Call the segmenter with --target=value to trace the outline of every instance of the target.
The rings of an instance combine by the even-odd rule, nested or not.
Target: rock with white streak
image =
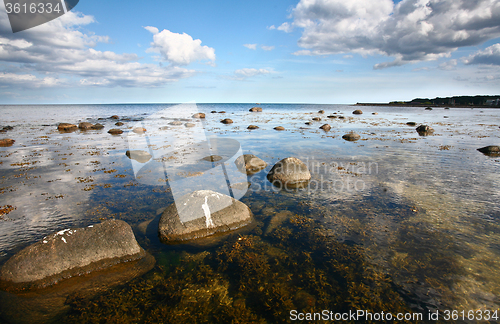
[[[159,223],[159,236],[162,241],[166,243],[178,243],[222,234],[242,228],[248,225],[252,222],[252,214],[249,208],[241,202],[229,196],[209,190],[197,190],[178,199],[172,204],[166,208],[161,217]]]

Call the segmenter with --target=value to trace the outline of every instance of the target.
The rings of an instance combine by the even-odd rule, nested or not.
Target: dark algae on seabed
[[[213,249],[199,252],[172,252],[158,259],[158,265],[141,280],[135,280],[127,285],[90,300],[74,298],[69,302],[72,307],[71,313],[63,320],[67,323],[283,323],[290,322],[290,310],[307,313],[329,310],[335,312],[346,312],[359,309],[374,313],[406,313],[410,311],[388,276],[376,270],[366,262],[360,247],[337,242],[324,235],[320,225],[307,217],[294,215],[280,227],[263,236],[260,227],[253,233],[239,237]]]

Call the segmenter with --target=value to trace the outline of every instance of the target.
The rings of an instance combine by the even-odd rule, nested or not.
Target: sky
[[[77,6],[59,18],[27,30],[13,33],[4,4],[0,2],[0,104],[183,103],[304,103],[349,104],[359,102],[382,102],[463,95],[500,95],[500,0],[334,0],[172,1],[100,1],[80,0]]]

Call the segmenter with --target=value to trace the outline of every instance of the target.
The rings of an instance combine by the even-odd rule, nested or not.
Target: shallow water
[[[362,305],[386,312],[398,308],[419,312],[454,310],[497,310],[500,305],[499,229],[500,158],[486,156],[475,149],[500,143],[500,111],[492,109],[438,108],[428,111],[421,108],[395,107],[361,107],[364,115],[351,115],[356,107],[341,105],[262,104],[262,113],[249,113],[250,104],[189,104],[184,106],[152,105],[1,106],[2,126],[11,125],[14,129],[0,135],[17,140],[12,147],[0,147],[0,208],[7,205],[16,209],[0,216],[0,262],[49,233],[70,227],[80,227],[111,218],[123,219],[131,225],[141,246],[157,258],[157,266],[150,273],[100,299],[74,302],[67,321],[82,322],[103,320],[111,315],[103,309],[105,301],[124,309],[116,311],[115,320],[137,322],[154,314],[155,307],[171,313],[171,320],[195,318],[199,321],[289,321],[291,309],[317,311],[359,309]],[[217,247],[202,249],[183,245],[169,246],[159,242],[155,228],[162,209],[172,203],[175,195],[208,187],[227,191],[226,182],[220,180],[213,165],[200,163],[200,143],[209,138],[235,139],[241,146],[220,153],[229,160],[242,152],[256,155],[269,164],[266,169],[247,178],[227,170],[230,184],[249,180],[249,191],[234,191],[255,215],[257,226],[249,233],[231,236]],[[297,157],[307,164],[313,176],[309,188],[281,192],[267,181],[266,174],[277,161],[290,156]],[[105,130],[64,133],[57,132],[58,122],[88,121],[104,123]],[[169,126],[169,130],[159,130],[174,118],[190,118],[193,109],[207,114],[204,122],[193,120],[195,127]],[[139,165],[124,155],[128,148],[149,150],[157,164]],[[432,136],[419,136],[414,127],[406,126],[407,121],[428,124],[436,130]],[[276,277],[262,278],[256,273],[239,274],[241,269],[275,270]],[[135,313],[129,310],[134,300],[125,298],[121,292],[131,295],[146,306]],[[361,139],[355,142],[343,141],[342,135],[351,131],[361,134]],[[328,289],[334,282],[318,280],[323,274],[339,283],[338,293]],[[333,266],[323,266],[333,256],[348,255]],[[124,126],[116,127],[111,115],[128,118]],[[219,303],[213,312],[201,311],[193,305],[209,307],[214,302]],[[125,132],[117,137],[107,134],[109,128],[122,128]],[[134,134],[131,128],[145,125],[146,135]],[[292,262],[304,261],[304,254],[313,259],[301,267]],[[375,271],[365,278],[371,283],[360,288],[366,271]],[[328,133],[318,128],[325,122],[333,127]],[[240,264],[250,255],[256,259],[253,264]],[[226,126],[218,121],[229,117],[235,122]],[[321,240],[313,239],[300,231],[315,233]],[[345,119],[326,118],[334,111]],[[181,288],[168,287],[167,280],[175,281]],[[260,126],[255,130],[246,130],[249,124]],[[165,293],[153,293],[166,284]],[[274,131],[275,126],[284,126],[286,131]],[[312,246],[304,246],[300,239],[310,242]],[[322,121],[312,122],[312,117],[321,117]],[[252,279],[264,281],[252,286]],[[317,279],[304,281],[308,275]],[[211,114],[212,110],[227,112]]]

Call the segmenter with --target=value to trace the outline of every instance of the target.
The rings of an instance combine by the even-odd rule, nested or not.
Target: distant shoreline
[[[431,107],[432,108],[481,108],[496,109],[500,108],[500,107],[485,105],[445,105],[427,104],[405,103],[357,103],[352,106],[381,106],[400,107],[423,108]]]

